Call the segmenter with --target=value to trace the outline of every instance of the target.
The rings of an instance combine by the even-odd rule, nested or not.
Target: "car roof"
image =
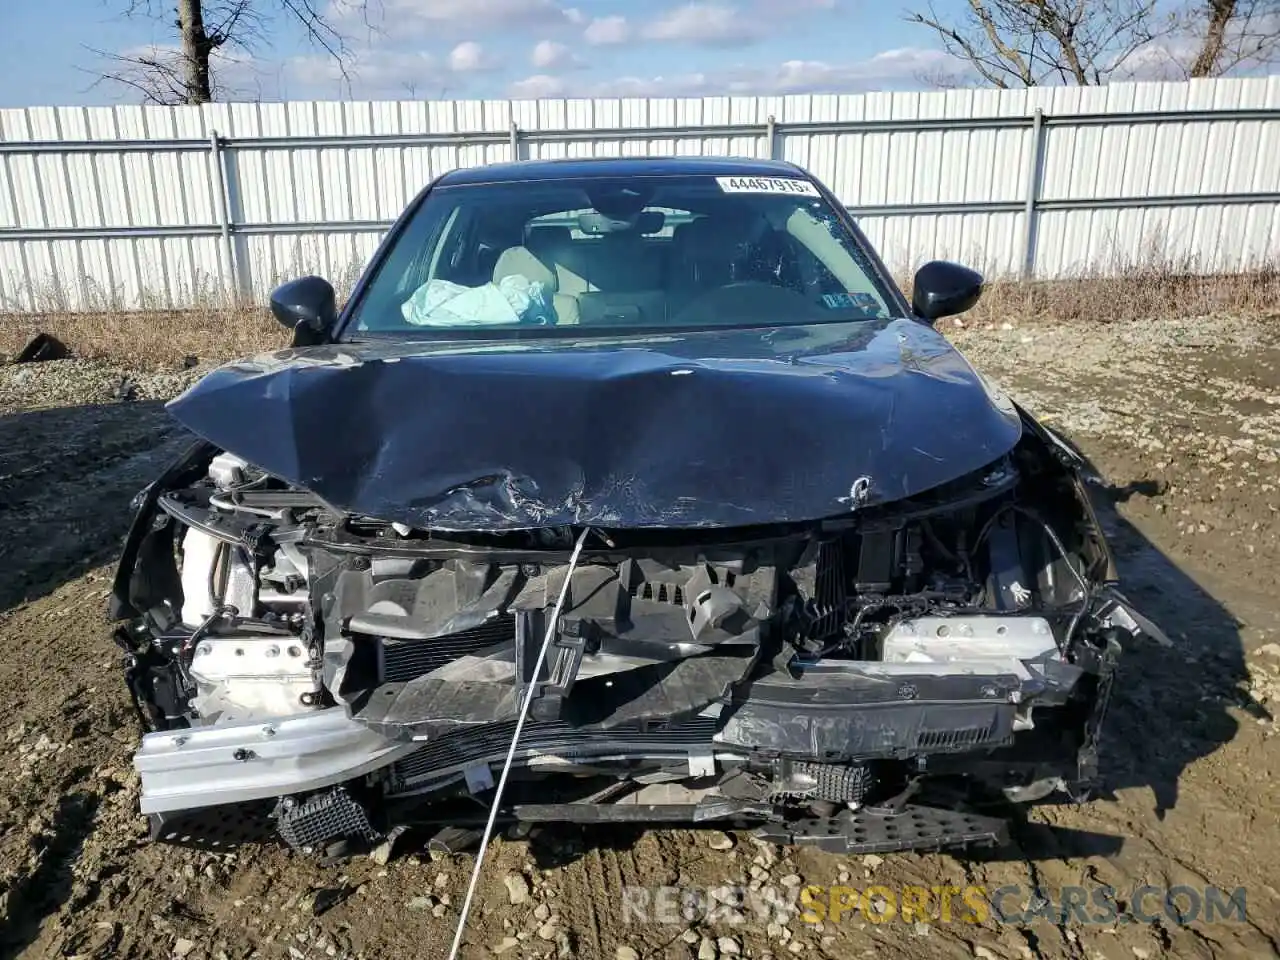
[[[642,177],[698,175],[710,176],[780,176],[809,178],[808,174],[796,165],[785,161],[724,157],[621,157],[617,158],[578,158],[508,162],[460,169],[445,173],[437,183],[441,186],[448,186],[599,177]]]

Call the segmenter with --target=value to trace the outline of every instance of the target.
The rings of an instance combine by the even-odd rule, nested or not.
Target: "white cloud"
[[[853,64],[857,71],[898,76],[917,73],[922,69],[927,69],[948,62],[951,58],[942,51],[933,48],[903,47],[883,51],[866,60]]]
[[[1183,42],[1174,36],[1149,42],[1136,50],[1117,67],[1116,79],[1137,80],[1179,80],[1186,79],[1185,65],[1194,58],[1196,44]]]
[[[640,33],[647,40],[725,47],[744,46],[755,43],[790,27],[799,16],[816,11],[836,10],[837,0],[743,0],[739,2],[724,0],[690,0],[667,11],[644,25]]]
[[[330,0],[330,18],[345,30],[368,23],[377,30],[396,34],[429,32],[444,27],[462,27],[471,32],[479,30],[498,32],[515,25],[546,24],[561,22],[577,22],[572,18],[581,14],[563,7],[554,0],[379,0],[371,4],[363,0]]]
[[[250,100],[269,99],[280,96],[281,64],[277,61],[263,61],[235,51],[228,51],[223,47],[213,52],[211,63],[217,95],[222,99]]]
[[[646,25],[643,30],[643,36],[650,40],[693,43],[721,46],[735,46],[753,43],[769,31],[769,20],[746,13],[737,6],[718,2],[703,2],[699,0],[676,8]]]
[[[956,72],[956,63],[941,50],[913,47],[890,49],[863,60],[840,62],[799,59],[761,64],[747,57],[739,65],[705,71],[667,72],[655,75],[624,75],[600,80],[583,71],[572,72],[569,68],[581,65],[570,49],[557,41],[543,40],[530,49],[531,74],[508,84],[506,94],[517,99],[572,97],[693,97],[723,95],[771,95],[922,88],[922,78]],[[348,69],[350,84],[344,81],[339,65],[321,54],[293,58],[286,72],[294,96],[334,95],[373,98],[426,97],[431,98],[466,97],[480,91],[469,85],[479,71],[499,66],[491,52],[475,41],[462,41],[446,55],[367,48],[358,50]]]
[[[919,85],[920,78],[954,67],[954,61],[942,51],[924,48],[898,48],[880,53],[866,60],[845,64],[831,64],[821,61],[794,60],[785,62],[765,75],[738,79],[731,84],[734,90],[771,93],[804,93],[834,91],[888,89]]]
[[[713,81],[701,72],[681,75],[647,77],[625,76],[598,83],[586,91],[587,95],[602,97],[628,97],[637,98],[660,97],[690,97],[708,95],[717,92]]]
[[[493,64],[486,51],[479,43],[472,41],[465,41],[456,45],[450,52],[448,58],[449,69],[461,73],[482,71],[492,68]]]
[[[768,76],[759,78],[759,82],[753,79],[735,81],[734,85],[741,88],[757,85],[767,88],[768,92],[789,93],[810,92],[825,89],[838,89],[857,84],[864,76],[864,68],[860,69],[859,65],[834,65],[819,61],[792,60],[782,63]]]
[[[361,48],[355,51],[345,70],[333,58],[320,54],[293,57],[288,66],[289,77],[300,85],[315,87],[338,87],[341,95],[402,97],[406,95],[427,97],[460,96],[459,76],[492,69],[493,62],[487,51],[473,40],[458,43],[443,60],[427,52]]]
[[[542,70],[551,70],[575,68],[582,65],[567,45],[549,40],[542,40],[535,45],[531,52],[530,61],[533,67]]]
[[[754,7],[759,11],[765,13],[775,13],[788,15],[807,10],[833,10],[837,8],[837,0],[755,0]]]
[[[287,77],[301,88],[311,88],[325,96],[364,97],[371,99],[398,99],[405,96],[442,98],[464,96],[462,76],[481,68],[471,67],[475,54],[469,50],[458,51],[464,44],[460,44],[443,60],[425,52],[358,49],[346,66],[346,77],[338,63],[330,56],[314,54],[294,58],[287,63]]]
[[[286,69],[291,79],[305,86],[323,86],[343,82],[342,67],[329,56],[318,54],[310,54],[295,57],[288,61]]]
[[[612,45],[625,43],[631,37],[631,27],[625,17],[617,15],[593,19],[584,30],[583,37],[588,44],[595,45]]]
[[[565,92],[565,85],[563,79],[545,74],[537,74],[512,83],[509,88],[509,95],[515,99],[537,99],[562,97]]]
[[[867,60],[854,65],[857,75],[865,80],[892,80],[915,79],[954,67],[953,59],[941,51],[933,48],[903,47],[881,52]]]
[[[865,60],[841,65],[813,60],[794,60],[767,66],[746,66],[710,73],[694,73],[648,77],[623,76],[582,89],[571,88],[568,94],[614,97],[678,97],[734,94],[743,95],[773,95],[830,92],[857,92],[871,90],[919,87],[921,76],[935,73],[952,62],[944,52],[923,48],[901,48],[883,52]]]

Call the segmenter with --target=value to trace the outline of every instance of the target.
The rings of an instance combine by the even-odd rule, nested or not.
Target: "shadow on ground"
[[[92,830],[100,798],[88,792],[74,792],[60,798],[47,827],[33,837],[35,868],[16,877],[5,892],[6,908],[0,918],[0,952],[12,955],[33,940],[44,917],[57,912],[72,894],[72,866],[80,855],[83,842]]]
[[[1146,640],[1133,645],[1124,654],[1104,732],[1101,757],[1104,782],[1113,790],[1144,784],[1152,789],[1159,819],[1178,802],[1178,780],[1186,767],[1236,736],[1239,724],[1227,708],[1237,705],[1260,717],[1267,711],[1242,692],[1249,678],[1238,620],[1137,529],[1112,508],[1102,510],[1100,518],[1116,556],[1122,587],[1132,603],[1162,627],[1174,642],[1170,648]]]
[[[1114,502],[1162,494],[1151,482],[1117,479],[1100,516],[1117,556],[1123,588],[1134,603],[1176,639],[1173,649],[1146,640],[1132,645],[1124,654],[1102,740],[1102,773],[1107,790],[1146,786],[1155,797],[1158,817],[1178,803],[1178,784],[1185,768],[1233,738],[1239,726],[1228,710],[1234,704],[1260,712],[1258,705],[1241,701],[1240,687],[1248,678],[1238,624],[1228,611],[1114,509]],[[0,611],[44,595],[114,557],[131,519],[129,500],[173,458],[189,435],[155,402],[108,404],[18,412],[0,417],[0,543],[5,544],[7,574],[0,583]],[[1123,838],[1032,823],[1018,816],[1013,825],[1020,850],[1010,856],[1068,858],[1115,852]],[[592,848],[626,846],[638,835],[634,828],[578,829],[558,827],[534,848],[541,863],[570,862]]]
[[[0,611],[45,595],[114,557],[131,519],[129,503],[136,492],[159,473],[180,447],[185,431],[166,412],[161,401],[147,401],[75,406],[11,412],[0,416],[0,542],[3,546],[5,576],[0,579]]]

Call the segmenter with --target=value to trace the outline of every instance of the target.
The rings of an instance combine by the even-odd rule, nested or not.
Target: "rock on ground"
[[[1280,323],[1243,317],[985,331],[972,324],[953,333],[983,374],[1081,446],[1112,486],[1098,490],[1126,593],[1171,634],[1171,650],[1140,643],[1128,649],[1103,736],[1102,763],[1110,792],[1077,807],[1034,808],[1016,831],[1018,857],[974,861],[943,854],[886,855],[874,862],[806,850],[782,852],[741,835],[737,849],[717,850],[700,831],[654,830],[625,838],[548,826],[531,836],[497,840],[489,852],[463,955],[617,957],[619,945],[649,957],[721,957],[717,938],[733,937],[745,956],[789,956],[790,942],[807,943],[800,956],[899,956],[933,960],[963,956],[1017,960],[1032,950],[1046,960],[1140,957],[1271,956],[1280,930],[1280,873],[1280,825],[1271,808],[1280,765],[1271,717],[1280,694],[1275,648],[1280,634]],[[317,958],[445,957],[453,927],[472,858],[403,850],[383,865],[366,858],[333,867],[270,847],[246,847],[224,854],[147,844],[131,756],[138,735],[105,611],[113,558],[128,525],[129,501],[189,439],[158,402],[195,376],[58,360],[26,374],[0,366],[0,689],[5,691],[4,750],[0,760],[0,877],[0,950],[6,957],[121,956],[170,960],[181,940],[195,944],[185,960]],[[703,889],[751,881],[781,891],[776,875],[825,884],[873,870],[877,885],[1064,887],[1087,881],[1125,891],[1146,883],[1248,888],[1248,923],[1096,925],[931,923],[928,937],[907,922],[863,923],[857,915],[817,930],[743,912],[743,923],[714,925],[692,917],[671,928],[625,922],[622,888],[685,884]],[[355,890],[318,917],[303,909],[308,891],[339,887]],[[512,904],[505,876],[539,877],[524,903]],[[1077,843],[1073,836],[1124,838],[1115,851]],[[124,376],[135,384],[135,401],[113,400]]]

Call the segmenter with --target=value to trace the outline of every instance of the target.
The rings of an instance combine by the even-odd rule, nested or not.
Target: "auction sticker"
[[[819,192],[815,184],[808,180],[793,178],[734,176],[734,177],[716,177],[718,185],[725,193],[765,193],[810,196],[819,196]]]

